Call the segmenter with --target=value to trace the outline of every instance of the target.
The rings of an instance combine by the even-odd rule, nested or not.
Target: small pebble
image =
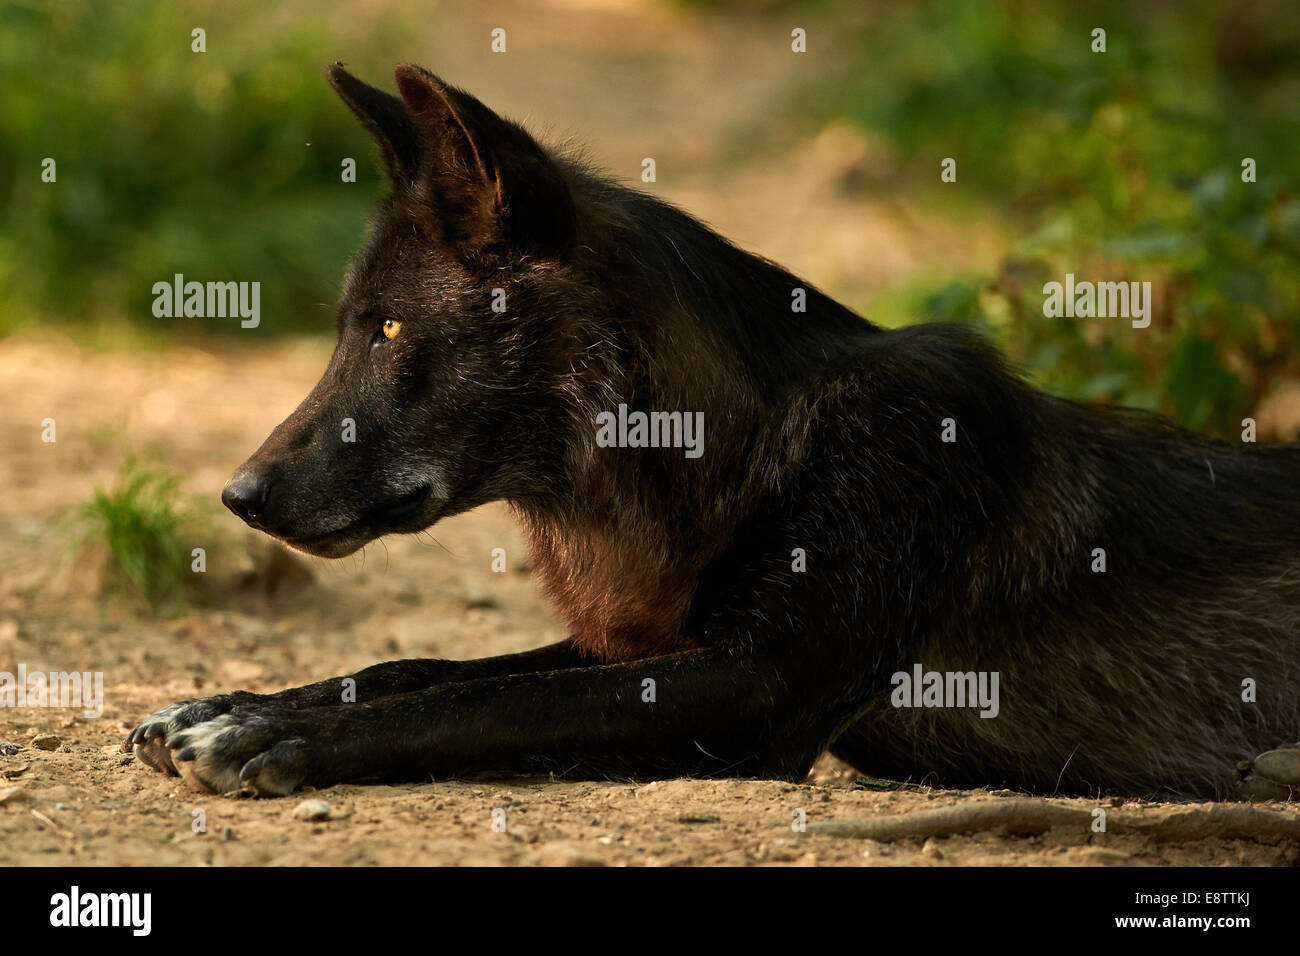
[[[293,818],[301,820],[310,821],[327,820],[331,814],[331,808],[325,801],[312,799],[300,802],[293,811]]]
[[[572,845],[554,844],[543,845],[534,858],[537,865],[561,867],[602,867],[606,865],[604,859],[594,854]]]
[[[33,746],[40,750],[51,751],[55,751],[62,745],[62,741],[59,736],[52,734],[41,734],[34,737],[31,742]]]
[[[30,799],[30,792],[21,787],[11,787],[9,788],[0,789],[0,805],[25,801]]]
[[[19,744],[7,741],[0,741],[0,755],[9,756],[16,754],[24,748]]]

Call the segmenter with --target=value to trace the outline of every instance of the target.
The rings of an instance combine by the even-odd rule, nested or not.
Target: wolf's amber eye
[[[382,333],[386,339],[391,340],[397,336],[401,326],[401,322],[391,319],[387,319],[382,326]]]

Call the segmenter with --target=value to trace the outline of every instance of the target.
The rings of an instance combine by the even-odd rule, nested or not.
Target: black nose
[[[269,493],[269,483],[257,473],[244,471],[235,475],[225,486],[221,495],[223,504],[244,521],[251,522],[264,512]]]

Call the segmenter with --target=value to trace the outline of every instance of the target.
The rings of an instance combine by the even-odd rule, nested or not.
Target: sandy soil
[[[825,757],[807,783],[678,780],[644,784],[528,780],[432,782],[406,786],[340,786],[279,800],[238,800],[194,793],[178,780],[154,773],[118,750],[122,736],[140,717],[175,699],[239,688],[265,691],[347,672],[393,656],[469,657],[511,652],[558,640],[564,633],[532,584],[519,538],[503,507],[489,507],[438,525],[433,534],[371,544],[359,558],[306,564],[312,580],[285,577],[274,595],[242,583],[266,564],[266,544],[217,512],[213,531],[195,543],[208,548],[211,605],[155,617],[124,600],[98,597],[92,555],[69,559],[62,516],[119,466],[123,445],[164,447],[171,467],[189,476],[187,491],[214,499],[227,473],[305,393],[325,361],[328,343],[306,342],[254,348],[180,346],[141,354],[89,352],[53,341],[0,343],[0,390],[7,398],[0,434],[6,453],[0,466],[0,660],[0,671],[102,670],[105,682],[104,716],[92,720],[71,709],[1,710],[0,745],[0,864],[989,864],[1295,864],[1300,855],[1296,845],[1217,840],[1174,845],[1074,830],[1021,839],[996,833],[884,844],[792,831],[793,814],[802,808],[808,823],[857,819],[1009,795],[881,788]],[[293,815],[304,798],[327,802],[330,818],[310,821]],[[56,417],[58,442],[39,442],[39,421]],[[506,548],[507,573],[490,571],[492,548]],[[1124,809],[1157,816],[1170,808],[1129,802]],[[505,809],[505,833],[492,829],[497,809]],[[1058,801],[1091,810],[1089,800]]]

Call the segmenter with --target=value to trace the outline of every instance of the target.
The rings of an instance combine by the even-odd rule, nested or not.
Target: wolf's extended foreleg
[[[444,684],[503,675],[581,667],[591,663],[579,651],[570,638],[558,643],[520,653],[466,661],[434,659],[411,659],[376,664],[348,677],[335,678],[266,695],[242,691],[182,701],[166,706],[141,722],[127,737],[122,748],[155,769],[172,774],[177,773],[163,740],[169,735],[239,709],[245,712],[295,710],[369,701]]]
[[[597,778],[655,778],[727,775],[800,779],[834,731],[834,724],[812,695],[799,693],[787,670],[773,663],[708,648],[616,665],[489,677],[334,708],[234,710],[205,722],[167,735],[165,743],[179,772],[196,785],[221,793],[246,787],[265,795],[283,795],[303,784],[321,786],[352,779],[416,780],[488,771],[551,772]]]

